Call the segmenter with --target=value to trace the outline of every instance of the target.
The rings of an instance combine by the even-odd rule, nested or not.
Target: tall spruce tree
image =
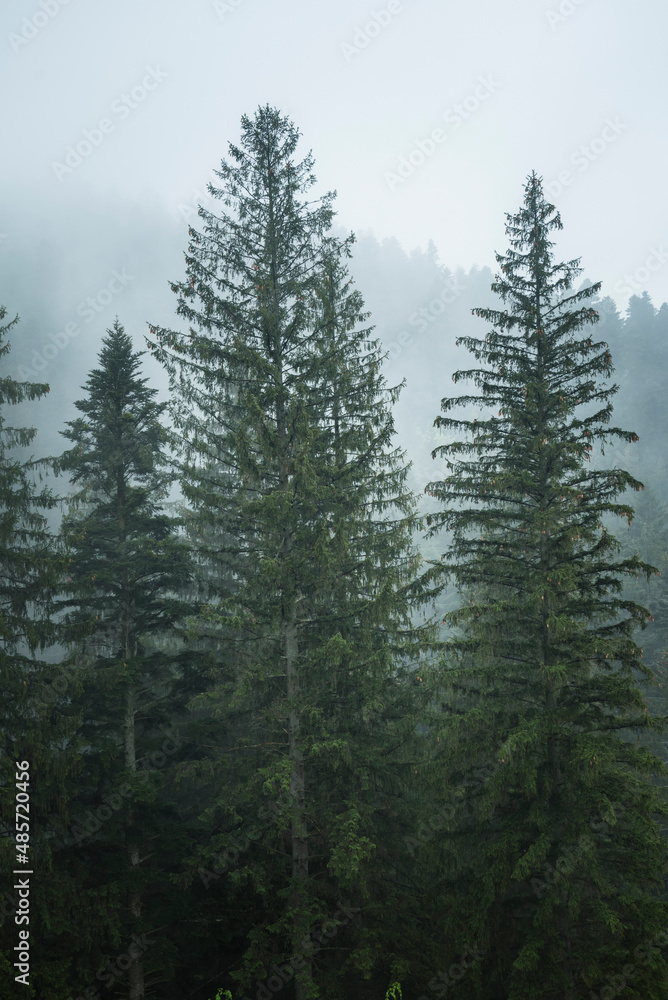
[[[527,180],[523,207],[506,220],[511,249],[496,256],[500,269],[492,288],[509,308],[473,310],[493,327],[485,337],[460,339],[482,366],[456,372],[452,379],[472,381],[479,392],[444,400],[436,425],[461,437],[434,450],[447,464],[448,476],[426,488],[444,507],[431,517],[431,534],[450,527],[453,541],[443,561],[428,570],[431,581],[454,578],[468,602],[448,616],[450,653],[436,683],[449,691],[441,734],[449,748],[446,771],[454,802],[463,802],[453,832],[440,838],[455,953],[476,942],[487,954],[458,986],[459,995],[499,999],[591,997],[623,979],[627,996],[656,998],[666,995],[668,976],[661,953],[643,948],[666,924],[666,907],[657,899],[667,856],[655,819],[665,811],[648,776],[664,772],[658,759],[628,738],[629,731],[659,726],[645,710],[640,683],[649,676],[633,633],[646,622],[649,613],[621,595],[623,578],[653,571],[635,556],[619,558],[619,544],[602,522],[606,514],[631,519],[634,511],[619,495],[642,485],[620,468],[595,468],[587,464],[594,446],[637,439],[635,434],[610,425],[613,363],[607,344],[594,341],[587,330],[599,317],[587,303],[600,285],[571,292],[579,261],[555,262],[550,234],[563,227],[557,210],[545,200],[540,179],[534,172]],[[449,414],[463,404],[482,410],[478,419]]]
[[[14,998],[21,990],[26,997],[53,993],[66,987],[66,970],[62,962],[45,963],[42,956],[31,957],[29,975],[16,981],[25,970],[17,967],[18,926],[14,923],[16,870],[39,873],[38,877],[30,876],[30,923],[21,922],[20,928],[30,932],[31,955],[38,940],[44,942],[52,922],[56,920],[57,899],[52,892],[53,874],[51,845],[54,833],[63,824],[76,747],[74,715],[56,698],[43,697],[50,691],[53,669],[45,659],[46,651],[56,642],[57,632],[51,616],[54,595],[62,565],[57,543],[48,527],[48,514],[58,501],[40,479],[47,471],[47,463],[29,456],[37,429],[13,426],[7,408],[40,400],[49,390],[49,385],[15,381],[5,370],[11,346],[7,336],[19,319],[5,321],[7,310],[0,305],[0,675],[2,690],[0,713],[2,828],[1,844],[2,894],[0,913],[0,998]]]
[[[205,616],[193,627],[217,632],[228,649],[220,656],[216,706],[220,749],[210,753],[220,792],[209,818],[219,831],[208,848],[223,853],[241,839],[244,852],[215,884],[227,905],[235,905],[235,923],[227,932],[231,953],[245,932],[244,960],[234,976],[245,985],[264,978],[277,963],[294,983],[296,1000],[340,993],[346,975],[356,977],[385,961],[376,928],[364,922],[372,905],[373,814],[381,808],[392,757],[390,743],[401,671],[419,649],[419,631],[412,626],[411,611],[420,598],[408,591],[417,560],[410,541],[415,517],[401,454],[392,445],[393,423],[389,405],[397,391],[385,389],[378,346],[363,327],[362,298],[350,288],[343,263],[349,247],[330,236],[332,194],[312,203],[304,197],[314,183],[311,155],[296,164],[297,128],[272,107],[242,119],[242,141],[218,172],[222,187],[209,189],[230,211],[218,214],[200,209],[204,232],[190,231],[186,280],[172,286],[179,296],[177,312],[191,324],[186,334],[152,326],[149,345],[169,371],[175,401],[173,415],[183,454],[182,486],[195,522],[213,539],[220,583]],[[254,839],[243,835],[257,827],[258,804],[274,797],[273,818]],[[316,942],[325,920],[330,943]]]
[[[169,924],[177,919],[179,902],[166,873],[177,868],[182,838],[173,798],[167,787],[181,743],[177,728],[187,699],[194,694],[190,655],[178,642],[166,648],[164,638],[193,607],[180,598],[191,572],[188,551],[163,506],[170,480],[165,453],[166,432],[159,419],[164,407],[139,371],[141,354],[133,350],[131,340],[117,319],[103,340],[98,367],[91,372],[84,387],[87,396],[74,403],[81,414],[62,433],[74,445],[58,461],[75,488],[60,534],[67,553],[67,574],[61,583],[60,623],[71,653],[63,667],[80,683],[81,738],[85,747],[69,838],[60,860],[80,889],[72,904],[79,918],[72,921],[72,988],[77,981],[82,989],[101,979],[108,987],[122,978],[129,1000],[141,1000],[147,987],[163,981],[174,960],[174,944],[169,941]],[[96,973],[119,953],[132,958],[126,972],[111,968],[102,978]],[[81,913],[86,915],[86,933],[81,932]]]

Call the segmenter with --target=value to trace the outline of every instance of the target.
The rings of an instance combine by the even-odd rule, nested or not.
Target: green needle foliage
[[[501,271],[492,287],[508,308],[473,310],[493,327],[484,338],[461,338],[480,366],[455,373],[452,379],[472,381],[478,392],[444,400],[436,425],[461,437],[434,450],[447,461],[448,477],[426,488],[444,507],[430,518],[430,535],[448,526],[454,539],[442,563],[432,565],[427,576],[437,587],[454,578],[467,602],[446,618],[452,632],[449,656],[436,681],[450,693],[441,734],[449,748],[447,776],[459,818],[442,849],[442,864],[449,866],[453,940],[460,949],[476,939],[487,958],[458,987],[459,995],[509,999],[590,997],[630,965],[625,996],[659,998],[668,989],[667,967],[657,951],[640,959],[637,949],[666,925],[666,908],[657,900],[667,857],[655,819],[665,811],[648,776],[665,772],[657,758],[632,740],[631,731],[661,726],[647,711],[639,684],[651,676],[633,633],[648,620],[648,611],[622,596],[623,579],[654,572],[636,556],[618,557],[620,545],[602,522],[607,515],[632,519],[632,508],[618,496],[642,485],[620,468],[595,468],[588,463],[594,446],[637,440],[635,434],[610,425],[613,363],[608,347],[587,332],[599,317],[587,303],[600,285],[572,292],[580,261],[555,262],[550,234],[563,227],[558,212],[545,200],[539,177],[529,176],[521,211],[507,217],[508,253],[496,256]],[[478,419],[450,415],[465,404],[483,411]]]
[[[350,285],[344,263],[349,244],[330,237],[333,194],[311,202],[305,197],[315,181],[311,156],[295,163],[298,129],[276,110],[266,106],[242,122],[242,140],[218,172],[222,186],[209,189],[228,210],[217,214],[200,209],[203,232],[190,231],[186,281],[172,285],[179,297],[177,313],[191,324],[186,334],[152,327],[150,346],[169,372],[174,399],[173,416],[182,457],[182,488],[217,571],[209,573],[212,597],[206,613],[193,623],[194,634],[219,639],[217,689],[209,704],[219,725],[208,771],[217,788],[208,820],[218,831],[208,850],[227,851],[234,835],[246,846],[232,864],[199,873],[221,897],[220,909],[235,907],[235,924],[227,933],[246,936],[244,963],[234,975],[245,987],[272,974],[273,963],[289,961],[297,998],[340,995],[344,975],[367,974],[385,958],[375,925],[382,909],[374,895],[374,820],[392,771],[392,736],[406,715],[401,676],[427,639],[413,626],[411,613],[420,600],[409,589],[418,561],[410,540],[416,521],[402,454],[392,446],[393,424],[390,407],[399,390],[384,387],[378,343],[369,339],[361,297]],[[275,800],[274,819],[252,838],[261,799]],[[320,945],[313,929],[325,926],[331,942]]]
[[[31,924],[22,923],[20,928],[30,931],[33,951],[37,940],[32,934],[36,925],[47,930],[58,907],[58,894],[54,893],[51,844],[54,831],[63,824],[69,781],[74,765],[72,736],[76,721],[72,714],[49,695],[53,669],[44,659],[45,651],[56,643],[57,633],[51,617],[55,590],[62,568],[57,543],[47,526],[47,514],[58,503],[51,491],[38,483],[48,464],[26,456],[35,437],[36,429],[12,426],[7,408],[39,400],[49,391],[49,385],[18,382],[6,373],[6,359],[12,347],[7,338],[18,318],[5,323],[6,309],[0,305],[0,550],[0,678],[2,685],[0,715],[2,832],[0,860],[3,874],[0,925],[0,997],[15,997],[20,988],[26,997],[35,996],[34,989],[45,993],[63,986],[64,965],[55,962],[47,969],[33,966],[30,984],[15,981],[17,930],[13,914],[16,897],[12,872],[17,869],[38,871],[41,877],[31,884]],[[15,805],[18,792],[22,806]]]
[[[84,387],[86,395],[75,404],[81,415],[62,432],[73,445],[58,462],[75,488],[60,534],[67,551],[67,572],[61,584],[61,628],[71,653],[63,668],[80,683],[81,738],[85,748],[69,841],[63,849],[62,863],[79,885],[81,894],[72,903],[72,933],[77,935],[80,964],[72,973],[86,987],[112,956],[128,952],[133,959],[126,972],[110,974],[109,986],[123,978],[130,1000],[142,1000],[146,983],[160,982],[174,955],[165,932],[151,937],[154,926],[163,928],[176,919],[179,903],[164,871],[179,864],[182,839],[172,791],[166,792],[180,745],[177,728],[185,713],[185,700],[193,694],[190,655],[177,641],[168,650],[162,641],[193,608],[180,597],[192,574],[188,551],[162,506],[170,481],[164,450],[167,435],[159,420],[164,407],[139,372],[141,354],[133,351],[131,340],[117,320],[103,341],[98,368],[92,371]],[[133,935],[148,935],[148,944],[130,951]],[[81,948],[81,922],[85,912],[85,948]]]

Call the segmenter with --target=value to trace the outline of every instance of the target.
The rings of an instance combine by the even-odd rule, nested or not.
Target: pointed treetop
[[[86,383],[82,388],[93,396],[105,399],[108,403],[126,397],[130,384],[134,390],[142,390],[149,380],[145,378],[137,378],[136,373],[140,366],[140,359],[145,352],[134,352],[131,337],[126,333],[117,316],[112,327],[107,329],[106,334],[102,341],[102,348],[98,356],[100,367],[91,371]],[[150,396],[154,396],[158,390],[145,390]]]

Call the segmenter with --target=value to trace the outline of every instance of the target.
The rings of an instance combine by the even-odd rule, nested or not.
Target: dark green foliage
[[[130,1000],[143,998],[145,986],[160,983],[174,961],[174,945],[168,940],[169,925],[177,920],[179,905],[167,872],[178,867],[185,846],[173,784],[173,764],[183,754],[180,733],[187,698],[195,693],[192,658],[178,638],[178,622],[194,609],[180,597],[192,574],[187,549],[162,506],[169,482],[164,451],[166,435],[159,418],[164,406],[155,402],[156,393],[139,374],[140,358],[118,320],[103,341],[98,368],[91,372],[84,389],[87,395],[75,404],[81,415],[62,432],[74,445],[59,461],[76,488],[60,531],[67,555],[67,574],[61,585],[60,628],[71,653],[61,669],[78,684],[83,758],[68,837],[58,859],[79,892],[72,896],[69,934],[63,934],[58,946],[73,958],[71,983],[79,981],[81,990],[96,980],[97,972],[118,954],[129,953],[134,961],[111,980],[117,986],[126,981]],[[133,935],[147,935],[139,954],[129,952]]]
[[[668,550],[664,464],[666,305],[657,311],[646,294],[632,295],[625,317],[595,285],[577,287],[578,261],[556,265],[549,236],[561,224],[532,175],[521,212],[509,218],[511,249],[490,292],[491,273],[441,268],[434,247],[407,256],[396,241],[348,240],[332,238],[333,194],[313,201],[313,158],[296,163],[297,129],[268,106],[243,122],[243,138],[219,172],[219,212],[200,211],[201,228],[191,229],[184,281],[175,284],[184,331],[152,329],[150,346],[171,376],[171,430],[120,323],[110,330],[66,432],[71,448],[55,465],[70,475],[72,496],[59,539],[49,532],[55,500],[44,484],[50,465],[31,460],[34,430],[8,428],[32,402],[37,422],[47,388],[0,377],[0,641],[3,827],[0,851],[5,877],[18,863],[13,845],[14,759],[31,762],[31,985],[21,995],[56,1000],[201,1000],[263,997],[394,1000],[666,997],[665,768],[664,736]],[[457,367],[456,337],[473,352],[470,395],[444,401],[444,414],[429,429],[432,379]],[[16,997],[12,881],[0,903],[0,1000]],[[415,581],[420,509],[434,530],[420,547],[430,571]],[[424,622],[426,598],[434,599],[446,656]],[[176,477],[165,455],[170,445],[180,477],[179,518],[167,516]],[[382,337],[377,342],[347,267],[358,277]],[[0,361],[5,372],[10,328],[0,313]],[[410,471],[395,444],[395,421],[416,465]],[[418,509],[409,486],[435,478]],[[486,339],[476,333],[480,315],[493,327]],[[441,467],[429,473],[434,446]]]
[[[647,776],[662,773],[661,763],[643,748],[622,739],[623,730],[658,726],[647,713],[639,683],[649,676],[632,633],[648,619],[648,611],[621,596],[623,578],[653,571],[636,556],[616,558],[620,545],[601,521],[606,514],[632,518],[632,508],[616,499],[626,488],[642,485],[619,468],[591,468],[587,463],[594,446],[637,437],[610,424],[612,359],[607,346],[584,331],[598,319],[588,304],[598,285],[571,292],[579,261],[555,264],[549,234],[562,225],[534,173],[527,181],[523,208],[506,222],[511,248],[497,259],[501,270],[492,288],[509,308],[473,310],[493,327],[484,339],[465,337],[462,342],[484,366],[454,373],[453,379],[471,379],[479,393],[444,400],[436,425],[467,436],[435,450],[445,458],[450,475],[426,488],[444,507],[431,518],[431,534],[449,526],[454,540],[442,565],[432,565],[429,578],[453,577],[469,602],[446,617],[453,630],[447,667],[436,678],[450,693],[441,734],[450,748],[446,772],[461,817],[441,856],[451,871],[455,940],[460,948],[475,938],[488,953],[478,972],[460,985],[461,995],[510,998],[582,997],[632,960],[635,947],[666,924],[666,911],[657,900],[666,858],[654,818],[662,809]],[[664,964],[656,958],[645,964],[628,988],[630,996],[659,996],[666,987]],[[466,403],[482,408],[480,419],[461,419],[447,414]],[[540,879],[550,866],[561,874]]]
[[[48,511],[57,503],[49,489],[39,486],[40,471],[46,471],[46,462],[25,458],[35,437],[36,429],[13,427],[6,408],[41,399],[49,390],[48,385],[18,382],[6,373],[10,344],[6,337],[17,321],[4,322],[7,310],[0,306],[0,559],[0,739],[2,746],[0,773],[3,824],[1,845],[2,891],[0,997],[14,998],[20,989],[26,997],[34,996],[34,985],[53,988],[63,984],[64,969],[56,963],[31,980],[31,987],[15,983],[14,950],[19,934],[13,917],[15,869],[39,871],[41,878],[31,878],[31,924],[20,926],[31,931],[33,949],[40,936],[40,928],[49,928],[59,901],[53,887],[51,843],[54,832],[62,826],[70,776],[74,766],[72,735],[75,719],[49,696],[52,669],[43,657],[57,636],[50,614],[55,590],[62,564],[55,541],[47,526]],[[28,816],[21,813],[17,822],[29,824],[28,850],[20,854],[14,848],[16,772],[26,772],[15,764],[28,761],[29,786],[22,782],[20,795],[30,797]],[[17,827],[25,844],[25,825]]]
[[[408,591],[418,561],[410,543],[415,517],[401,454],[392,445],[393,423],[388,405],[398,392],[384,388],[378,344],[370,340],[360,295],[351,288],[343,263],[349,247],[327,235],[332,216],[331,195],[309,204],[304,197],[314,182],[311,156],[296,164],[297,129],[268,106],[242,121],[242,143],[220,167],[221,188],[210,190],[230,211],[217,215],[200,209],[205,231],[190,233],[186,281],[172,286],[179,295],[178,313],[191,324],[188,334],[152,327],[151,347],[168,369],[175,398],[173,418],[182,442],[184,492],[191,506],[193,525],[209,543],[211,603],[193,627],[195,635],[220,638],[218,685],[211,705],[219,728],[208,766],[217,793],[206,819],[220,829],[208,847],[209,857],[228,850],[234,834],[246,844],[241,856],[215,883],[222,911],[234,908],[236,934],[245,929],[247,944],[242,967],[233,976],[245,984],[270,974],[270,964],[301,955],[294,996],[338,996],[346,976],[358,978],[386,960],[379,937],[382,896],[375,887],[375,815],[384,810],[402,709],[401,671],[419,652],[421,640],[409,613],[421,597]],[[306,944],[314,929],[331,918],[332,942],[321,948]],[[267,799],[275,801],[272,821],[262,823],[259,837],[247,837]],[[347,917],[339,904],[354,907]]]
[[[52,541],[46,529],[45,511],[53,507],[56,501],[50,491],[36,487],[35,478],[44,463],[30,459],[26,461],[16,457],[16,450],[28,450],[36,434],[35,428],[15,428],[7,420],[6,407],[38,399],[50,390],[47,384],[18,383],[4,372],[0,384],[0,443],[2,516],[0,522],[0,544],[2,548],[3,570],[0,582],[0,632],[6,656],[11,656],[11,665],[24,668],[24,680],[34,665],[30,654],[47,646],[54,637],[54,629],[45,612],[49,606],[44,601],[50,594],[57,565],[51,557]],[[3,733],[7,755],[11,757],[14,751],[8,740],[17,741],[20,730],[18,722],[22,716],[21,699],[8,694],[21,670],[17,669],[10,674],[8,659],[3,670],[7,680],[11,682],[3,706],[5,717]],[[17,318],[0,326],[0,355],[4,366],[12,345],[5,339],[18,320]],[[42,616],[30,615],[29,610],[33,607],[42,611]],[[0,307],[0,322],[6,317],[6,308]],[[13,729],[13,735],[8,737],[8,728]]]

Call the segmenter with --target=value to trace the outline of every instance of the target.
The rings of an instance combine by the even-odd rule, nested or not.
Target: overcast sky
[[[407,251],[432,239],[447,266],[494,265],[493,250],[506,250],[502,215],[519,207],[525,176],[534,168],[542,175],[566,226],[559,246],[561,256],[582,256],[586,274],[623,305],[631,291],[648,290],[657,305],[668,298],[667,100],[668,8],[659,0],[533,0],[446,2],[439,0],[337,0],[336,4],[299,0],[3,0],[0,14],[3,196],[29,216],[47,217],[60,204],[76,205],[77,195],[149,197],[171,214],[197,197],[231,141],[238,141],[240,116],[268,102],[291,116],[303,134],[304,150],[312,148],[321,189],[337,188],[339,221],[350,230],[397,237]],[[98,141],[78,163],[66,150],[91,137]],[[0,214],[0,240],[9,252],[12,240]]]

